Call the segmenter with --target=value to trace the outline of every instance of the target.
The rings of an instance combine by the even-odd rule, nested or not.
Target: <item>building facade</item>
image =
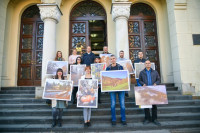
[[[54,60],[57,50],[63,51],[63,57],[67,60],[73,48],[80,48],[84,52],[87,45],[92,46],[92,51],[96,54],[101,53],[103,46],[108,46],[109,52],[118,55],[119,50],[125,50],[125,58],[129,58],[133,61],[137,56],[137,52],[141,49],[144,53],[144,57],[149,59],[156,64],[156,69],[160,72],[162,83],[173,83],[181,89],[184,94],[200,95],[200,73],[199,69],[200,65],[200,48],[199,44],[200,24],[200,15],[199,0],[109,0],[20,0],[5,0],[1,2],[0,14],[1,16],[0,24],[1,33],[0,40],[0,86],[4,87],[11,86],[43,86],[46,76],[46,65],[49,60]]]

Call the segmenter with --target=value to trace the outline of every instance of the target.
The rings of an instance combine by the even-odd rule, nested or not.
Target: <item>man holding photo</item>
[[[115,126],[116,124],[116,113],[115,109],[116,101],[116,94],[118,94],[119,102],[120,102],[121,118],[122,125],[126,126],[127,125],[126,121],[125,110],[125,91],[117,91],[115,92],[110,92],[109,95],[110,93],[111,105],[111,122],[112,126]],[[112,54],[110,58],[111,60],[111,65],[109,65],[106,69],[106,71],[119,70],[123,70],[123,67],[120,65],[116,63],[116,57],[113,55]]]
[[[156,85],[160,84],[160,77],[157,71],[152,69],[151,66],[151,62],[148,60],[146,60],[145,63],[145,69],[140,72],[139,77],[139,83],[143,86],[149,86]],[[145,113],[145,119],[143,123],[144,125],[148,124],[152,120],[152,122],[156,125],[161,126],[161,125],[157,119],[157,107],[156,105],[152,105],[152,119],[151,118],[150,114],[150,110],[151,109],[147,108],[144,109]]]

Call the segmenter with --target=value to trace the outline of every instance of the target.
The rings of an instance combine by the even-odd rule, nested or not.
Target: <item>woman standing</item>
[[[84,122],[84,127],[87,127],[91,126],[90,120],[91,116],[91,108],[83,108],[83,112]],[[94,79],[94,78],[91,74],[91,67],[89,66],[88,65],[85,69],[85,75],[80,78],[83,79]]]
[[[65,60],[62,56],[62,52],[61,51],[57,51],[56,58],[55,56],[55,61],[65,61]]]
[[[73,48],[72,55],[70,55],[68,61],[70,65],[77,63],[76,62],[77,57],[81,56],[79,55],[77,55],[77,51],[78,50],[74,49]]]
[[[66,108],[66,104],[68,104],[68,101],[56,100],[52,100],[52,116],[53,118],[52,127],[55,127],[57,123],[56,121],[58,121],[58,126],[61,127],[62,127],[62,119],[63,109]],[[59,68],[56,73],[55,79],[64,80],[63,71],[61,68]],[[59,117],[58,118],[58,119],[55,118]]]
[[[78,87],[74,87],[73,89],[72,96],[73,104],[76,104],[77,100],[76,102],[76,94],[78,90]],[[78,65],[81,65],[82,63],[82,58],[81,57],[77,57],[76,59],[76,63],[74,64]]]

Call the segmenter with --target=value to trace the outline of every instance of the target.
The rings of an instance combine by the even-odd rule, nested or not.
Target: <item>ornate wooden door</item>
[[[149,59],[150,61],[155,63],[157,72],[160,72],[159,58],[158,47],[157,33],[156,18],[155,14],[152,8],[149,6],[148,5],[139,3],[140,4],[135,4],[131,6],[131,15],[129,19],[128,25],[129,37],[129,52],[131,60],[133,61],[138,58],[138,51],[142,51],[144,55],[144,58]]]
[[[43,41],[43,37],[44,25],[43,23],[39,17],[39,11],[38,7],[35,5],[26,9],[22,15],[21,25],[20,36],[19,55],[18,68],[18,83],[17,81],[18,86],[40,86],[41,84],[41,80],[42,60]]]

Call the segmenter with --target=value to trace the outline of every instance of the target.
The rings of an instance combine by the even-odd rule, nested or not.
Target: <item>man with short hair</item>
[[[139,81],[142,86],[149,86],[156,85],[160,84],[160,77],[157,71],[152,69],[151,66],[151,62],[148,60],[146,60],[145,63],[145,69],[140,72],[139,77]],[[145,113],[145,119],[143,123],[144,125],[148,124],[152,120],[152,122],[156,125],[160,126],[161,124],[158,122],[157,117],[157,107],[156,105],[152,105],[152,119],[151,118],[150,114],[150,110],[151,109],[147,108],[144,109]]]
[[[86,66],[90,66],[90,64],[94,63],[95,55],[95,54],[91,52],[91,47],[89,46],[87,46],[87,52],[83,54],[82,59],[83,63],[81,64],[86,64]]]
[[[103,53],[101,54],[110,54],[108,51],[108,46],[104,46],[103,49]]]
[[[138,58],[135,60],[134,61],[133,66],[135,69],[135,65],[134,64],[137,63],[145,63],[146,59],[143,58],[143,53],[144,52],[140,51],[138,53]],[[137,85],[137,86],[141,86],[140,82],[139,84],[139,79],[136,79]]]
[[[116,113],[115,109],[116,101],[116,94],[118,94],[119,102],[120,102],[121,118],[122,125],[126,126],[127,125],[126,121],[125,110],[125,91],[116,91],[114,92],[110,92],[111,104],[111,116],[112,114],[111,120],[112,126],[115,126],[116,124]],[[123,67],[120,65],[116,63],[116,57],[113,55],[112,54],[110,58],[111,60],[111,65],[109,65],[106,69],[106,71],[119,70],[123,70]]]
[[[128,60],[124,58],[124,51],[122,49],[119,53],[119,58],[117,58],[117,62],[122,61]]]

